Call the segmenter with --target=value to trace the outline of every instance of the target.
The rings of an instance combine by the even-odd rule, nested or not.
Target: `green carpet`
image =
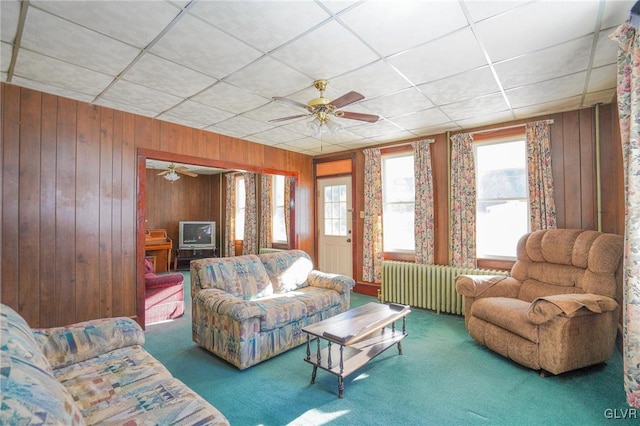
[[[607,364],[543,379],[534,371],[522,367],[476,344],[466,332],[463,317],[436,314],[430,311],[414,308],[407,318],[408,337],[403,340],[403,356],[394,346],[345,379],[344,399],[337,398],[337,377],[319,369],[315,385],[310,384],[312,366],[303,361],[306,349],[303,345],[246,370],[240,371],[196,345],[191,339],[191,301],[189,291],[189,273],[185,272],[185,316],[176,320],[147,327],[145,348],[178,378],[220,410],[233,425],[382,425],[417,424],[450,425],[571,425],[604,424],[613,420],[617,425],[632,421],[620,419],[627,408],[623,387],[622,358],[617,351]],[[351,306],[359,306],[376,298],[353,293]]]

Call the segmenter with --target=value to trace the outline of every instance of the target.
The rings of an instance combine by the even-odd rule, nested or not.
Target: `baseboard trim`
[[[357,282],[353,290],[353,291],[357,293],[371,296],[378,297],[380,288],[380,284],[373,283]]]

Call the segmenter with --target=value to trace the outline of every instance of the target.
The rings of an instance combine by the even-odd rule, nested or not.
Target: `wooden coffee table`
[[[407,336],[406,327],[406,316],[411,312],[409,306],[394,304],[384,304],[371,302],[328,319],[305,327],[301,330],[307,333],[306,354],[305,361],[313,365],[311,384],[314,384],[318,367],[333,374],[338,376],[338,397],[342,399],[344,391],[344,378],[393,345],[397,344],[399,354],[402,355],[401,340]],[[311,353],[311,343],[314,339],[317,343],[316,355],[313,359]],[[395,327],[395,321],[402,319],[402,330],[398,331]],[[326,341],[326,346],[322,349],[321,340]]]

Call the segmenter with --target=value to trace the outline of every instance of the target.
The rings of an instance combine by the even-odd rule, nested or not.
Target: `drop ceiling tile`
[[[610,30],[605,30],[600,32],[594,56],[593,66],[597,67],[617,62],[617,55],[618,47],[617,43],[609,38],[609,35],[614,32]]]
[[[368,109],[387,118],[390,118],[412,112],[425,110],[434,106],[421,92],[414,88],[410,88],[393,94],[380,97],[367,101],[362,101],[362,104]]]
[[[219,2],[210,2],[206,1],[197,3],[190,9],[190,13],[201,17],[226,32],[245,41],[249,44],[266,53],[304,33],[331,16],[315,3],[311,2],[290,1],[286,2]]]
[[[382,60],[375,62],[336,78],[330,80],[330,87],[340,94],[343,94],[353,90],[359,92],[368,99],[392,93],[408,88],[411,84],[396,71]]]
[[[394,133],[376,136],[372,136],[371,139],[378,143],[383,143],[394,142],[392,141],[407,139],[415,137],[415,136],[412,132],[401,130],[401,131]]]
[[[539,104],[546,103],[574,96],[583,92],[586,76],[586,72],[581,72],[575,74],[513,89],[507,90],[506,93],[512,108],[516,109]]]
[[[301,108],[295,108],[279,102],[271,101],[271,102],[249,111],[248,111],[242,115],[244,116],[258,121],[267,122],[271,120],[303,114],[307,114],[307,111]],[[281,125],[285,122],[277,122],[272,125]]]
[[[11,83],[19,86],[28,88],[43,92],[78,100],[89,103],[93,102],[94,96],[63,88],[52,85],[31,80],[19,77],[20,76],[13,76]]]
[[[277,127],[272,129],[271,129],[251,135],[254,138],[264,141],[270,142],[275,144],[279,144],[299,139],[301,138],[301,134],[293,132],[282,127]]]
[[[281,145],[283,148],[287,148],[294,150],[306,150],[315,149],[319,150],[322,142],[321,140],[310,137],[299,139],[298,140],[290,141]]]
[[[6,73],[9,69],[13,51],[13,46],[10,44],[4,42],[0,42],[0,71],[4,72]]]
[[[627,21],[630,15],[630,11],[637,0],[608,0],[605,4],[601,28],[605,29],[606,28],[617,27],[621,23]]]
[[[349,128],[349,131],[358,135],[362,137],[372,138],[399,132],[399,131],[404,130],[389,120],[381,120],[375,123],[365,123],[354,126]]]
[[[245,111],[254,109],[271,101],[270,99],[260,96],[224,82],[220,81],[213,86],[193,97],[191,100],[237,114],[241,113]]]
[[[592,106],[599,103],[606,104],[612,103],[615,99],[616,93],[616,89],[609,89],[601,91],[597,92],[589,93],[585,96],[583,103],[583,107],[587,107]]]
[[[193,121],[201,124],[197,127],[201,128],[221,122],[234,116],[234,114],[212,107],[199,103],[187,100],[165,112],[163,115],[169,115],[180,119]]]
[[[453,122],[449,122],[443,124],[416,129],[412,129],[411,131],[415,136],[424,137],[432,137],[438,134],[444,133],[448,131],[455,131],[463,129],[459,125]]]
[[[151,52],[215,78],[220,79],[247,65],[261,56],[259,51],[236,39],[208,24],[190,15],[186,14],[151,48]]]
[[[589,63],[593,41],[593,36],[586,36],[563,44],[524,55],[495,64],[495,69],[504,89],[508,89],[539,82],[586,70]]]
[[[487,64],[483,54],[471,30],[467,28],[390,58],[389,62],[394,66],[414,84],[417,85],[452,76]]]
[[[362,140],[363,138],[362,136],[352,132],[349,130],[343,128],[334,134],[328,133],[323,133],[322,137],[324,142],[325,141],[332,144],[342,144],[350,142],[356,140]]]
[[[216,127],[234,132],[236,134],[251,135],[262,132],[274,127],[274,126],[241,116],[236,116],[216,124]]]
[[[312,82],[308,77],[272,58],[268,57],[264,57],[258,61],[235,73],[224,81],[238,87],[240,87],[270,99],[275,96],[285,96],[309,86]]]
[[[4,72],[0,72],[0,81],[5,82],[7,82],[8,78],[8,73]]]
[[[477,117],[498,112],[508,111],[509,107],[505,101],[501,93],[496,93],[484,96],[447,105],[440,107],[441,110],[451,118],[451,120],[456,121]]]
[[[96,96],[106,87],[111,83],[112,77],[98,72],[67,63],[56,59],[23,49],[20,49],[15,66],[14,75],[30,80],[59,87],[88,95]]]
[[[207,87],[213,84],[216,80],[206,75],[157,56],[150,54],[143,54],[127,72],[122,75],[122,78],[128,81],[185,98],[193,95],[203,90]]]
[[[139,48],[146,47],[179,13],[180,9],[170,3],[161,1],[54,1],[31,1],[30,4],[71,21]]]
[[[336,21],[331,21],[272,53],[274,57],[315,79],[329,79],[375,61],[379,58],[363,43]]]
[[[546,102],[535,105],[514,109],[514,112],[517,119],[521,119],[534,117],[545,114],[556,113],[566,111],[579,109],[581,106],[581,102],[582,96],[574,96],[567,98],[554,100],[549,102]]]
[[[617,64],[612,64],[601,67],[592,69],[588,86],[588,92],[596,92],[608,89],[613,89],[617,87]]]
[[[450,77],[418,86],[418,89],[422,92],[433,102],[437,105],[443,105],[453,103],[472,98],[498,92],[500,90],[493,75],[490,68],[488,66],[472,70]]]
[[[493,124],[511,121],[514,119],[514,116],[510,110],[508,111],[503,111],[494,113],[490,113],[479,117],[475,117],[467,119],[460,120],[456,120],[456,122],[460,127],[464,129],[468,129],[476,127],[480,127],[488,125]]]
[[[360,2],[360,0],[322,0],[318,2],[321,3],[326,7],[333,13],[336,14]]]
[[[16,36],[18,25],[20,12],[21,2],[17,0],[11,0],[7,1],[0,1],[0,40],[9,43],[13,44]]]
[[[592,1],[560,2],[549,1],[531,2],[531,3],[477,23],[476,28],[476,34],[487,50],[489,56],[492,61],[499,61],[555,45],[593,32],[598,10],[598,2]]]
[[[35,8],[30,8],[26,19],[21,46],[28,49],[77,65],[82,66],[106,74],[116,76],[140,53],[140,49],[135,48],[113,39]]]
[[[516,1],[517,0],[497,1],[486,1],[464,0],[464,4],[468,10],[470,15],[474,22],[478,22],[483,20],[503,13],[507,11],[521,6],[530,2],[530,0]]]
[[[132,105],[124,103],[114,101],[103,98],[100,98],[95,101],[95,104],[99,105],[116,110],[129,112],[143,116],[154,118],[157,114],[157,112],[151,111],[140,107],[136,105]]]
[[[128,82],[124,80],[119,80],[110,87],[101,97],[107,100],[123,104],[135,106],[144,110],[151,111],[155,115],[167,110],[182,101],[182,98],[163,92],[143,86]]]
[[[438,125],[449,122],[452,120],[444,114],[440,109],[436,108],[409,114],[402,116],[393,118],[392,121],[398,126],[406,130],[420,129],[425,127]]]
[[[157,118],[161,120],[173,123],[178,124],[197,129],[204,129],[206,126],[202,123],[187,117],[177,117],[170,114],[165,113],[158,116]]]
[[[204,130],[215,133],[220,135],[224,135],[229,137],[248,140],[249,137],[243,132],[235,132],[228,129],[225,129],[215,125],[211,126],[207,126]]]
[[[381,1],[368,2],[350,10],[341,15],[340,19],[378,52],[384,57],[416,46],[467,26],[467,21],[458,2],[434,2],[411,0],[406,0],[401,2]]]

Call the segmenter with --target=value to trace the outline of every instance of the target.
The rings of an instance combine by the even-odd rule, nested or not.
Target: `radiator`
[[[277,252],[284,251],[281,249],[269,248],[265,247],[261,247],[259,250],[259,254],[261,254]]]
[[[382,261],[382,277],[380,293],[381,302],[390,302],[408,305],[415,307],[433,310],[440,314],[440,312],[460,315],[464,314],[463,297],[456,292],[455,285],[455,280],[458,275],[509,275],[508,271],[466,268],[438,265],[428,265],[397,261]]]

